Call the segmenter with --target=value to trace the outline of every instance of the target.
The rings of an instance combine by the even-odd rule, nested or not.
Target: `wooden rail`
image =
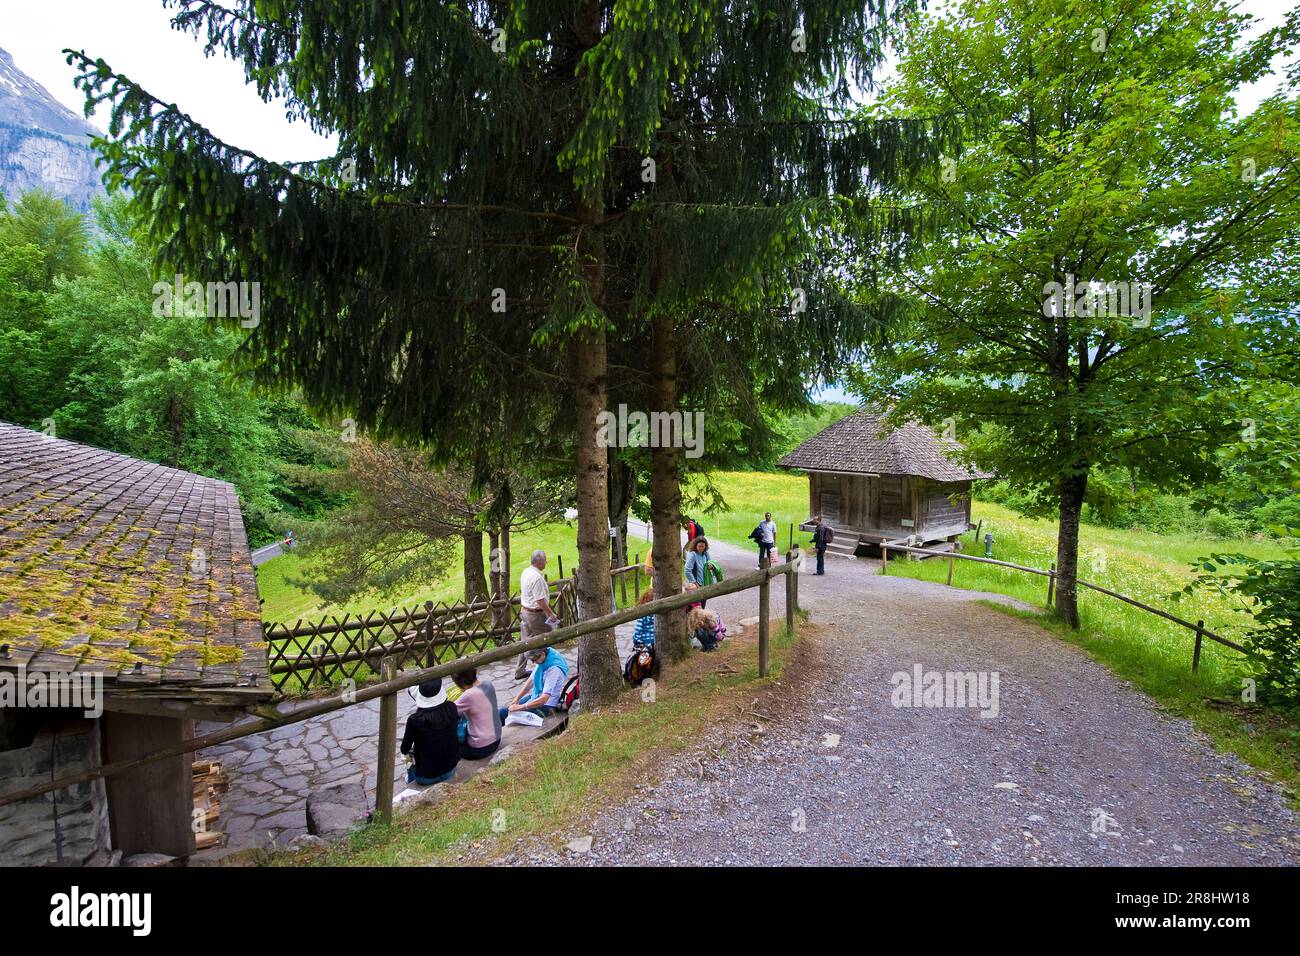
[[[150,764],[328,714],[375,699],[390,698],[395,709],[397,693],[431,679],[447,677],[464,668],[477,668],[512,658],[529,649],[548,647],[643,617],[682,609],[693,603],[759,587],[760,591],[760,621],[766,621],[769,615],[766,604],[771,577],[783,574],[793,576],[796,564],[791,559],[778,568],[766,568],[725,581],[574,624],[459,659],[389,677],[341,697],[313,702],[286,714],[269,715],[222,730],[185,740],[154,751],[54,779],[45,783],[0,795],[1,807],[108,776],[113,776]],[[380,719],[388,741],[381,740],[379,763],[384,766],[385,747],[389,752],[389,767],[395,746],[396,720]],[[760,676],[766,676],[768,636],[760,627],[759,642]],[[382,704],[381,718],[390,711]]]
[[[1205,628],[1203,619],[1194,624],[1162,609],[1154,607],[1131,597],[1096,584],[1076,578],[1076,585],[1090,589],[1124,602],[1195,632],[1196,638],[1192,667],[1194,671],[1198,669],[1202,642],[1206,638],[1242,653],[1249,653],[1245,647]],[[954,559],[958,559],[997,566],[1032,574],[1048,577],[1047,607],[1052,607],[1058,573],[1054,562],[1048,571],[1008,562],[976,556],[892,544],[893,550],[933,557],[947,557],[949,562],[947,584],[952,585]],[[882,574],[887,573],[888,561],[888,548],[882,546]]]

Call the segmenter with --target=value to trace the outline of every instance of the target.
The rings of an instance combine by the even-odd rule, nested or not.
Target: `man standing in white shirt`
[[[772,519],[772,514],[768,512],[758,526],[759,538],[758,542],[759,552],[759,569],[763,568],[765,560],[770,560],[770,554],[775,544],[777,529]]]
[[[521,574],[520,581],[521,616],[521,641],[545,633],[550,629],[549,621],[558,621],[558,616],[549,603],[549,585],[543,573],[547,563],[547,554],[542,550],[537,550],[532,553],[530,564]],[[515,672],[515,680],[521,680],[529,674],[529,656],[525,653],[520,655]]]

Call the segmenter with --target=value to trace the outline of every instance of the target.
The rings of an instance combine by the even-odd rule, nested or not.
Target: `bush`
[[[1300,529],[1300,496],[1289,496],[1275,499],[1255,508],[1251,513],[1252,522],[1256,528],[1275,536],[1293,534]]]
[[[1246,644],[1249,671],[1257,682],[1256,691],[1260,701],[1279,706],[1300,705],[1300,551],[1292,551],[1293,557],[1270,561],[1263,561],[1238,554],[1214,554],[1196,564],[1197,578],[1185,590],[1200,587],[1222,588],[1245,599],[1250,605],[1257,626],[1250,631]]]
[[[1245,537],[1249,531],[1248,522],[1239,516],[1216,509],[1212,509],[1202,516],[1201,526],[1206,536],[1218,538],[1232,539]]]

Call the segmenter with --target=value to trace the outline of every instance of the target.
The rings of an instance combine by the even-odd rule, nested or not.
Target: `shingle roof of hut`
[[[199,697],[215,691],[238,697],[270,695],[257,591],[243,523],[234,489],[229,483],[64,440],[0,421],[0,668],[45,672],[101,673],[114,694],[127,689],[164,697]]]
[[[892,431],[883,425],[883,416],[867,411],[860,411],[849,415],[808,439],[779,461],[781,467],[812,471],[841,473],[913,475],[944,482],[993,477],[988,473],[962,465],[956,458],[964,446],[935,433],[930,427],[910,422]]]

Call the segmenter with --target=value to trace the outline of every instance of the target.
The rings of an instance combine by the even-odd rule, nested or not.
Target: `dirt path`
[[[591,864],[880,864],[1275,865],[1300,863],[1298,821],[1277,789],[1255,776],[1237,759],[1219,754],[1185,722],[1160,715],[1150,700],[1079,650],[1036,626],[976,603],[989,596],[901,578],[876,576],[877,562],[827,559],[827,576],[800,575],[800,599],[823,629],[802,655],[799,685],[778,689],[766,706],[783,708],[761,734],[734,727],[720,750],[716,742],[680,759],[660,782],[619,806],[605,808],[582,830],[518,844],[505,860]],[[983,718],[978,707],[895,707],[892,674],[922,671],[997,673],[997,715]],[[715,601],[728,620],[755,614],[752,592]],[[713,552],[733,574],[756,563],[747,551],[715,544]],[[591,852],[579,855],[559,847],[573,837],[593,836]],[[781,589],[773,588],[773,620],[782,620]]]

